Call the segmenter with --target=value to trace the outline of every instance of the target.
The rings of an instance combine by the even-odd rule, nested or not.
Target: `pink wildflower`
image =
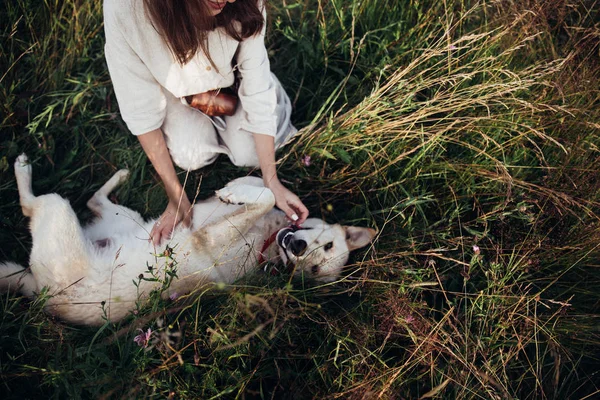
[[[414,316],[410,315],[408,315],[407,317],[406,315],[405,321],[407,324],[411,324],[415,322],[415,320]]]
[[[479,255],[480,254],[480,250],[479,246],[475,245],[474,244],[472,248],[475,255]]]
[[[311,159],[310,155],[304,155],[301,160],[304,166],[309,167],[311,164]]]
[[[138,335],[133,339],[136,344],[140,347],[146,348],[148,346],[152,333],[152,331],[149,327],[146,333],[142,329],[138,329],[141,333]]]

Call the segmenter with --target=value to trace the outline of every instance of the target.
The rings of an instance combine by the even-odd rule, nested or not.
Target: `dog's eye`
[[[325,252],[326,251],[330,250],[333,246],[333,242],[331,242],[327,243],[324,247]]]

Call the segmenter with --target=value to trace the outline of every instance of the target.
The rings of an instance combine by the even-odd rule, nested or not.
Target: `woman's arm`
[[[255,142],[257,155],[265,186],[270,189],[274,193],[276,201],[276,205],[285,213],[290,220],[299,225],[305,221],[309,213],[307,209],[299,198],[293,193],[282,185],[277,176],[277,172],[275,158],[274,139],[271,135],[257,134],[253,135]]]
[[[308,216],[308,210],[297,196],[282,185],[278,178],[275,160],[274,137],[277,133],[277,118],[275,112],[277,105],[277,87],[271,73],[267,50],[264,43],[266,28],[266,9],[264,5],[264,1],[260,1],[259,6],[265,19],[265,23],[261,32],[240,42],[236,55],[237,66],[242,78],[237,93],[245,115],[239,126],[249,132],[262,132],[253,134],[259,162],[265,186],[272,190],[275,196],[277,206],[286,214],[289,219],[297,224],[303,223]]]
[[[169,201],[165,210],[152,229],[150,235],[152,240],[155,245],[159,245],[165,239],[169,238],[173,230],[180,222],[187,226],[191,225],[192,209],[191,204],[176,174],[172,160],[165,142],[162,130],[159,128],[138,136],[139,141],[152,164],[162,181]]]

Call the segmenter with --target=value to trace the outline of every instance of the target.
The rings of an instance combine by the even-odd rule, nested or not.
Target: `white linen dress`
[[[195,170],[213,162],[219,154],[227,154],[234,165],[242,166],[257,166],[258,162],[253,137],[254,133],[274,136],[276,148],[286,143],[297,131],[290,122],[291,104],[288,96],[278,80],[271,72],[266,48],[264,42],[265,28],[258,34],[239,42],[228,36],[221,27],[208,34],[208,49],[216,69],[201,50],[185,66],[179,64],[163,39],[154,27],[146,14],[142,0],[104,0],[104,26],[106,38],[105,55],[122,118],[134,135],[140,135],[162,127],[173,162],[183,169]],[[239,104],[234,115],[212,118],[189,106],[185,100],[187,96],[233,85],[236,73],[239,80],[238,89]]]

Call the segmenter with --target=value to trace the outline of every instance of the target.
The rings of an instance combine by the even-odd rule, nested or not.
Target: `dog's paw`
[[[241,205],[245,203],[244,198],[243,192],[239,190],[241,186],[232,186],[230,187],[226,187],[216,191],[216,194],[220,201],[226,204],[236,204]]]
[[[264,201],[272,201],[274,198],[272,193],[268,188],[246,185],[231,185],[217,191],[216,192],[217,197],[223,202],[227,204],[235,204],[240,205],[250,203],[260,203]]]
[[[120,185],[122,183],[128,178],[129,174],[129,170],[127,169],[122,169],[118,171],[113,175],[117,178],[117,179]]]
[[[32,171],[32,168],[28,158],[26,154],[24,153],[17,157],[17,158],[14,165],[16,175],[17,174],[27,174],[31,175]]]

